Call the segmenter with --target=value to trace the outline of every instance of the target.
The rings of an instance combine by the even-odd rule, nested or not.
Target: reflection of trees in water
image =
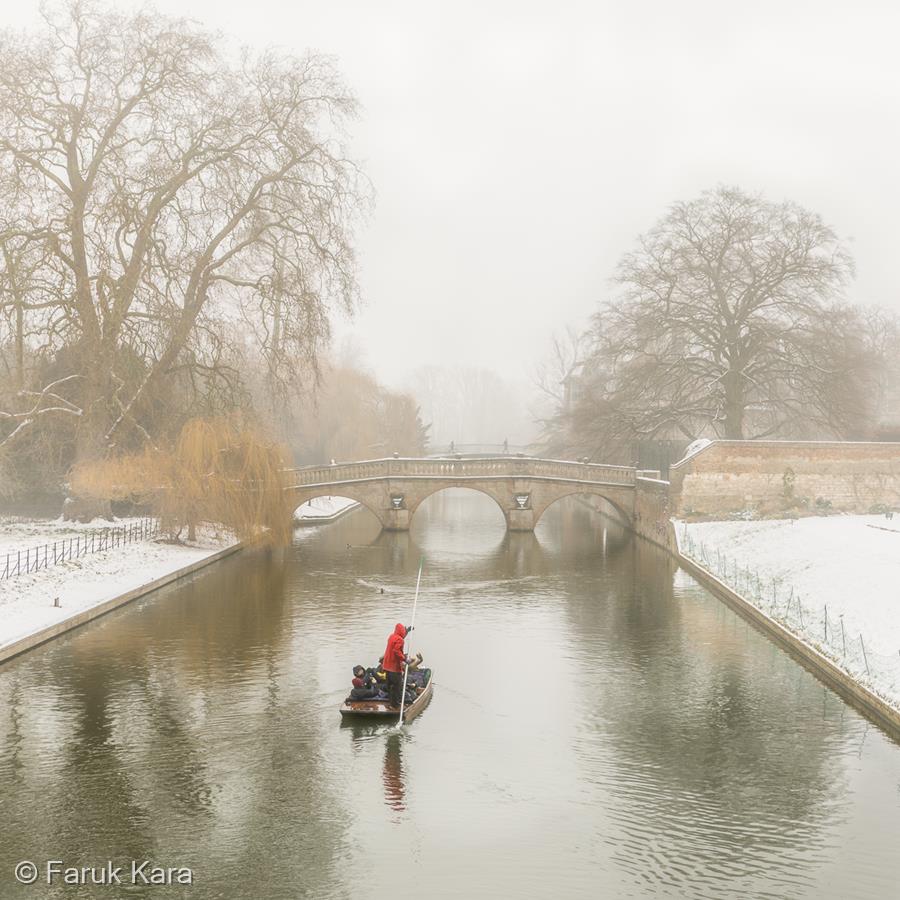
[[[154,604],[147,610],[150,634],[180,633],[181,638],[171,649],[175,652],[177,664],[188,671],[200,665],[205,674],[216,668],[226,677],[241,677],[240,663],[257,657],[260,646],[276,651],[289,637],[289,629],[284,626],[291,604],[286,595],[286,559],[284,550],[266,548],[244,551],[209,570],[204,576],[180,589],[178,603]]]
[[[128,757],[131,747],[124,745],[116,728],[119,702],[131,683],[121,667],[105,659],[73,661],[70,652],[76,640],[13,664],[20,689],[13,698],[15,719],[28,718],[37,697],[54,697],[55,713],[64,708],[63,725],[54,744],[42,746],[34,732],[20,749],[25,762],[22,779],[3,779],[4,839],[0,848],[0,866],[5,870],[24,855],[28,859],[44,847],[44,854],[66,860],[141,858],[156,847],[147,807],[147,800],[129,773]],[[0,768],[6,773],[5,753],[0,759]],[[139,668],[132,676],[142,675]]]
[[[328,641],[371,609],[381,615],[402,593],[385,602],[377,586],[392,581],[412,588],[421,551],[416,534],[379,534],[377,525],[358,512],[299,541],[288,558],[247,552],[140,609],[122,611],[0,671],[0,695],[10,703],[0,745],[5,840],[0,848],[0,873],[42,847],[71,859],[154,856],[163,861],[199,865],[197,896],[330,896],[343,881],[338,862],[352,859],[352,814],[365,806],[367,787],[384,813],[410,823],[419,803],[418,788],[409,794],[411,746],[397,736],[382,736],[355,774],[365,780],[351,785],[334,743],[336,700],[318,680],[317,660],[324,674],[357,661],[335,657]],[[433,586],[452,579],[455,566],[474,582],[491,583],[505,612],[528,617],[528,604],[541,605],[550,574],[562,636],[573,636],[564,656],[582,660],[577,678],[558,689],[577,694],[581,719],[570,726],[584,797],[562,798],[575,819],[583,808],[597,840],[612,845],[620,869],[680,896],[699,895],[703,873],[748,880],[769,862],[789,872],[816,850],[816,813],[835,803],[839,762],[830,760],[838,727],[807,712],[825,691],[718,602],[701,594],[673,597],[671,561],[647,544],[634,542],[575,504],[551,508],[536,535],[484,531],[481,552],[453,556],[456,545],[431,531]],[[37,741],[35,722],[53,719],[60,739]],[[38,699],[53,703],[53,717],[34,710]],[[521,575],[539,577],[537,591],[517,580]],[[445,590],[437,602],[454,603],[455,595]],[[42,753],[59,764],[41,767]]]
[[[698,870],[751,878],[779,856],[783,862],[813,845],[817,819],[827,811],[841,777],[826,728],[814,715],[822,688],[772,645],[718,601],[698,589],[694,596],[673,596],[674,562],[648,543],[636,541],[626,551],[610,560],[593,593],[572,593],[566,610],[575,642],[582,639],[585,662],[603,655],[588,677],[597,705],[585,715],[579,747],[587,772],[597,772],[597,758],[609,758],[610,772],[598,792],[617,796],[621,804],[608,811],[620,835],[618,857],[623,866],[637,875],[671,881],[698,877]]]
[[[323,739],[314,701],[319,692],[313,671],[298,673],[289,655],[291,628],[285,625],[284,566],[262,564],[255,553],[241,555],[139,610],[124,611],[17,665],[22,698],[53,695],[64,710],[65,732],[53,753],[62,756],[36,793],[30,781],[5,782],[3,800],[17,837],[0,848],[0,862],[27,857],[39,847],[52,847],[54,857],[72,860],[154,858],[165,864],[195,865],[206,896],[256,896],[260,885],[281,886],[286,897],[296,884],[324,896],[335,882],[334,865],[348,821],[345,809],[333,808],[319,754]],[[284,829],[285,810],[307,811],[291,829]],[[26,748],[30,767],[40,769],[34,745]],[[0,750],[0,770],[7,771],[6,751]],[[321,816],[309,817],[310,808],[324,811]]]

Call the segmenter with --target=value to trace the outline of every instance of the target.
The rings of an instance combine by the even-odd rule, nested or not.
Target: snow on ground
[[[101,532],[107,529],[120,529],[141,521],[140,517],[109,520],[97,518],[87,523],[66,521],[61,518],[50,520],[0,516],[0,561],[10,552],[32,548],[64,539],[73,538],[94,532]]]
[[[316,498],[301,505],[294,513],[295,520],[301,520],[309,518],[324,518],[336,515],[351,507],[358,505],[356,501],[343,497],[333,497],[329,496]]]
[[[900,520],[876,515],[798,518],[794,520],[726,521],[692,523],[675,522],[682,552],[704,565],[742,595],[841,664],[857,678],[900,708]],[[828,633],[826,640],[825,613],[827,605]]]
[[[192,544],[174,545],[151,540],[139,541],[92,554],[35,572],[16,576],[0,582],[0,648],[82,611],[200,560],[235,542],[234,536],[217,533],[212,529],[200,529],[198,540]],[[101,522],[97,520],[84,526],[60,521],[16,520],[2,519],[0,523],[0,559],[10,550],[41,545],[88,530],[100,530],[104,527],[121,527],[129,521]],[[60,602],[59,609],[53,606],[56,597]]]

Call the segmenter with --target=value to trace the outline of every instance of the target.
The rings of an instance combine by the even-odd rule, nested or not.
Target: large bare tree
[[[592,324],[593,348],[585,367],[582,399],[569,413],[579,420],[588,442],[648,437],[717,436],[734,439],[799,434],[848,436],[858,424],[863,408],[866,362],[858,312],[837,300],[852,271],[851,257],[820,217],[791,202],[773,203],[730,187],[706,192],[693,202],[679,203],[621,261],[615,278],[622,291],[600,309]]]
[[[428,426],[422,422],[420,411],[411,394],[392,390],[378,383],[371,374],[349,364],[329,364],[326,360],[322,367],[319,389],[315,396],[307,395],[294,408],[294,421],[284,439],[292,447],[299,464],[326,463],[331,459],[346,460],[384,457],[396,452],[403,456],[423,456],[428,443]]]
[[[296,59],[274,53],[230,52],[192,22],[168,19],[149,11],[120,14],[84,0],[46,10],[41,34],[3,33],[0,42],[0,319],[11,335],[0,339],[18,379],[18,395],[0,415],[0,443],[12,441],[47,417],[66,417],[75,424],[76,459],[97,458],[135,429],[151,431],[153,405],[144,402],[184,372],[208,385],[233,373],[235,352],[252,343],[264,353],[273,374],[289,359],[313,355],[329,332],[329,314],[337,307],[351,311],[357,298],[351,233],[354,216],[369,191],[343,147],[344,126],[355,105],[328,59],[312,54]],[[24,355],[41,352],[49,364],[33,367],[29,384]],[[227,351],[223,346],[228,334],[238,336]]]

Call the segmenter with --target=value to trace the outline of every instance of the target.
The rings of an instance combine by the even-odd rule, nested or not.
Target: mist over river
[[[380,533],[375,517],[362,509],[329,526],[298,530],[289,550],[248,550],[0,667],[0,897],[119,897],[94,888],[17,886],[10,875],[17,861],[59,859],[76,866],[147,859],[193,869],[191,887],[129,887],[121,896],[213,898],[503,897],[675,897],[870,898],[894,896],[900,880],[900,748],[652,547],[569,499],[549,509],[534,534],[505,532],[502,514],[488,497],[454,489],[434,496],[418,510],[410,533]],[[383,726],[342,725],[338,712],[355,663],[375,663],[395,622],[409,623],[416,570],[422,554],[427,561],[411,645],[434,670],[435,692],[428,710],[398,733]]]

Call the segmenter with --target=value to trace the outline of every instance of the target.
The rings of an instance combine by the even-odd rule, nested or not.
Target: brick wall
[[[728,516],[746,510],[765,515],[791,514],[808,515],[830,510],[863,513],[880,504],[900,509],[900,443],[748,441],[716,441],[670,470],[672,515]]]

